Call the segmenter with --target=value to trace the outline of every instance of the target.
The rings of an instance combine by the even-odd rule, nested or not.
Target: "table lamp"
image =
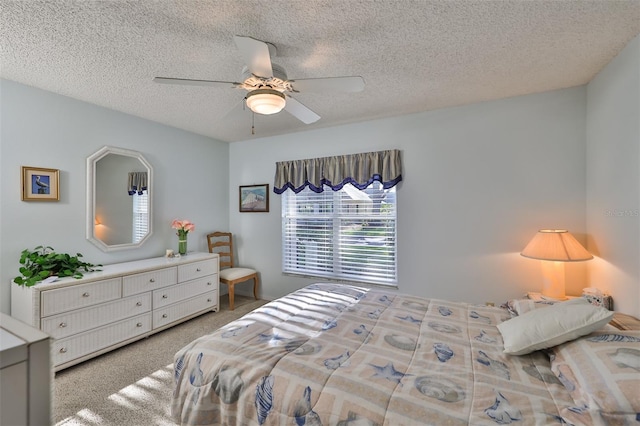
[[[567,230],[557,229],[543,229],[538,231],[522,252],[521,255],[529,258],[541,260],[543,276],[543,282],[542,295],[556,299],[565,299],[565,283],[564,262],[568,262],[585,261],[594,258]]]

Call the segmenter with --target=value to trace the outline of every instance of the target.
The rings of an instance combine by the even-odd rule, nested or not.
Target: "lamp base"
[[[543,296],[555,299],[562,300],[566,300],[565,287],[565,268],[563,262],[555,261],[549,261],[541,260],[542,271],[543,275],[543,286],[541,292]]]

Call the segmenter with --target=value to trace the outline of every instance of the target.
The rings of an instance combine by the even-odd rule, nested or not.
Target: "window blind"
[[[132,237],[133,243],[136,243],[143,239],[148,233],[148,193],[146,190],[139,194],[133,196],[133,233]]]
[[[282,194],[282,228],[283,272],[293,274],[350,281],[393,285],[397,284],[396,247],[396,196],[395,187],[385,189],[382,183],[376,181],[361,191],[348,183],[339,191],[328,190],[318,193],[306,188],[297,193],[288,190]]]

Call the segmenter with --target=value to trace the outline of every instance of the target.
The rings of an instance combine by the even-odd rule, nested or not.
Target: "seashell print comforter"
[[[191,425],[486,425],[518,423],[524,425],[596,424],[585,410],[576,407],[569,393],[550,367],[549,357],[543,351],[523,356],[503,355],[503,342],[496,325],[510,316],[505,309],[417,297],[347,285],[318,283],[311,285],[265,305],[209,335],[196,339],[175,355],[175,388],[171,408],[173,418],[178,424]]]

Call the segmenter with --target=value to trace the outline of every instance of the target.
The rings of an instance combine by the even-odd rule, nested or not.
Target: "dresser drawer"
[[[180,302],[169,306],[158,309],[153,311],[153,329],[158,328],[171,323],[182,319],[188,316],[204,310],[217,308],[218,304],[218,292],[215,290]]]
[[[178,282],[182,282],[191,280],[203,277],[209,275],[217,273],[218,269],[217,258],[212,258],[212,259],[181,265],[178,266]]]
[[[41,330],[56,339],[59,339],[94,328],[106,323],[118,321],[122,319],[142,314],[151,310],[151,294],[149,292],[138,295],[135,295],[127,298],[90,307],[41,319]]]
[[[177,267],[171,267],[156,270],[154,271],[130,275],[123,277],[123,296],[127,296],[153,290],[167,286],[172,285],[177,283]]]
[[[53,365],[58,365],[97,351],[145,333],[151,331],[151,313],[148,313],[121,321],[71,337],[65,339],[55,340],[53,344]]]
[[[122,294],[121,277],[99,281],[90,283],[49,290],[41,292],[41,316],[44,317],[109,301],[120,298]]]
[[[217,290],[217,275],[212,275],[210,276],[169,287],[153,291],[153,309],[169,305],[194,296],[214,290]]]

